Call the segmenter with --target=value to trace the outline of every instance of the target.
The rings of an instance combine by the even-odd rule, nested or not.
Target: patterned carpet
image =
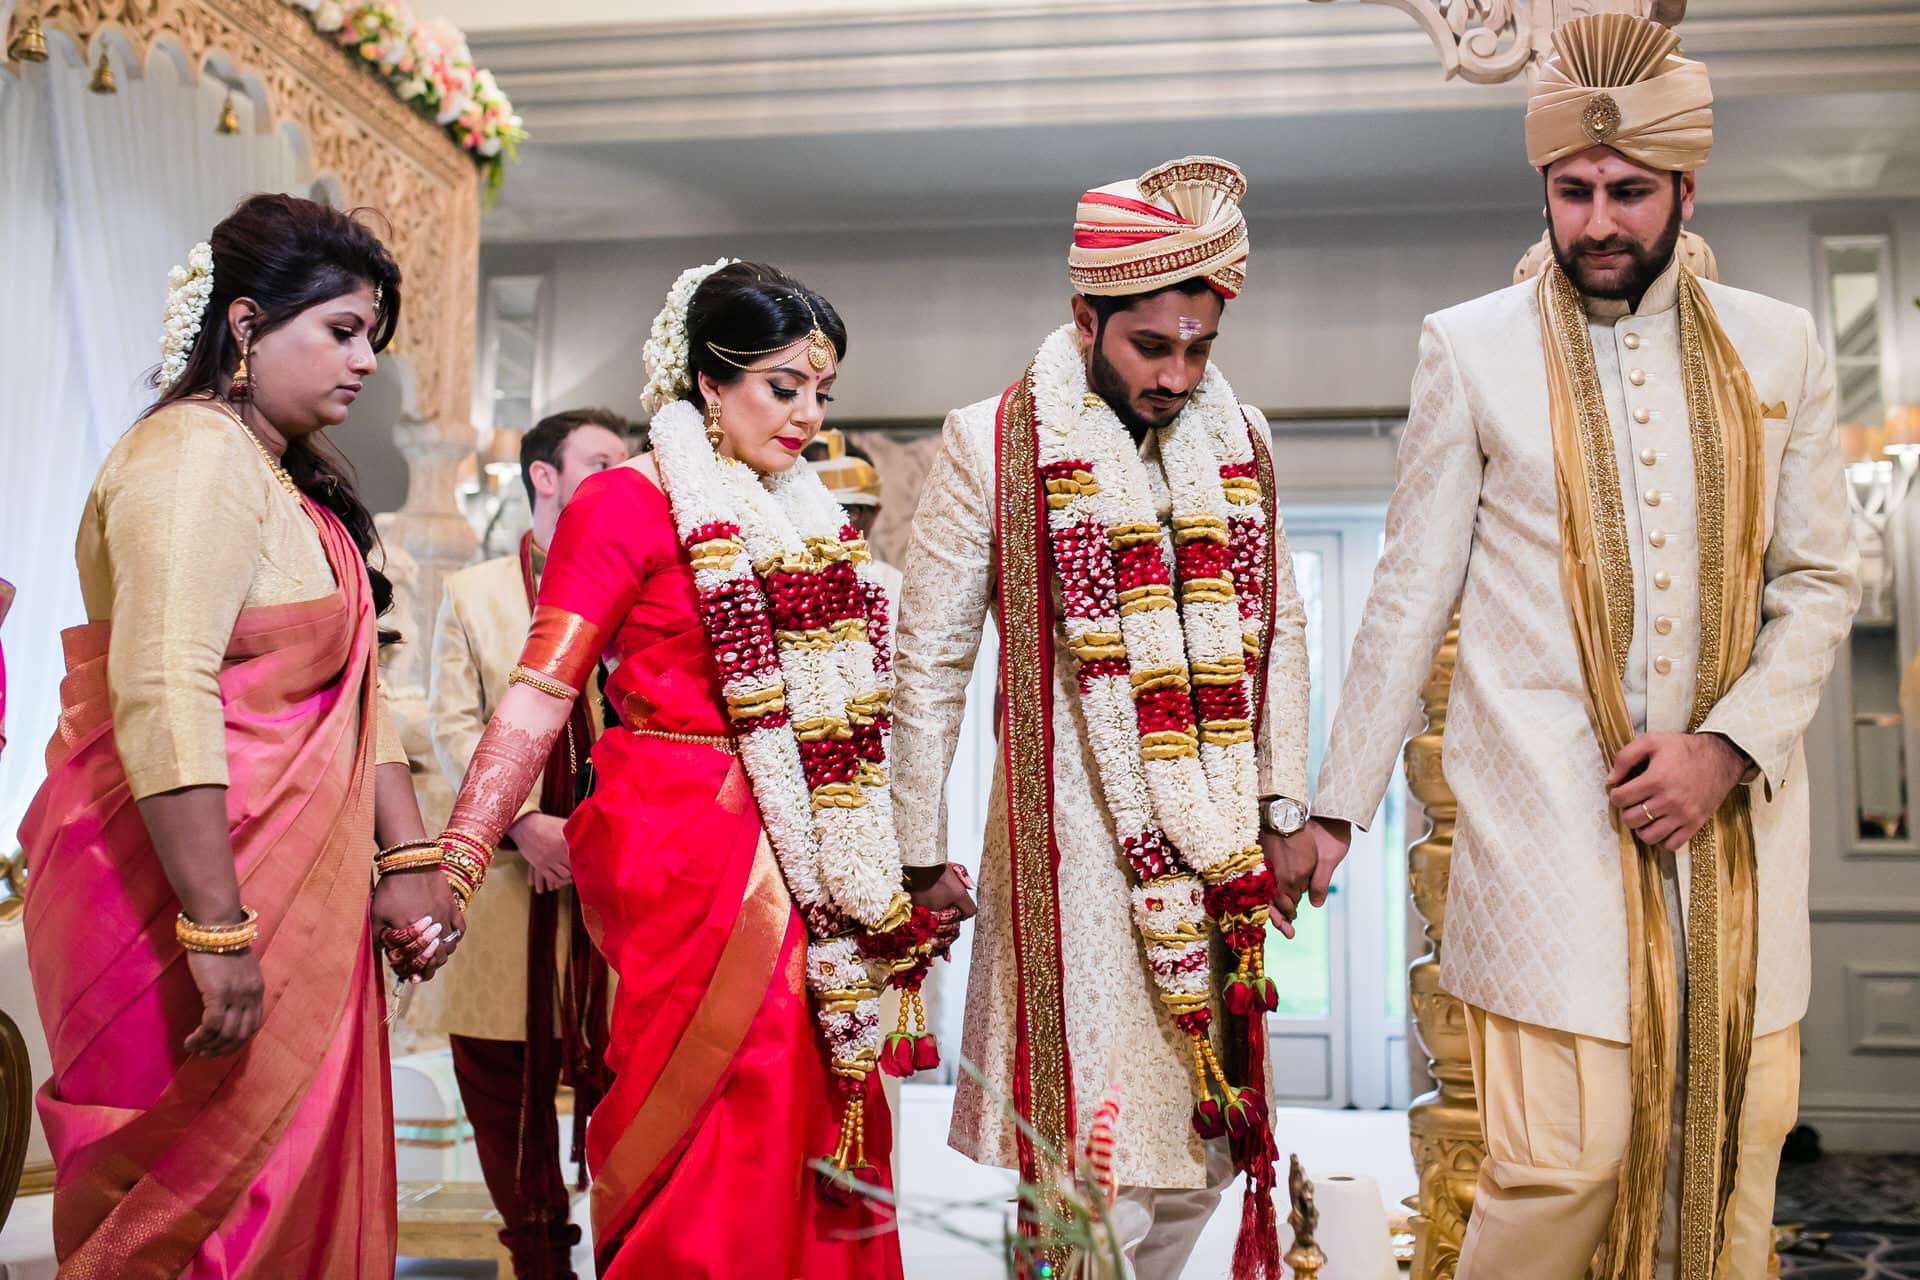
[[[1807,1239],[1782,1251],[1782,1276],[1788,1280],[1920,1280],[1920,1154],[1827,1154],[1809,1162],[1782,1164],[1774,1219],[1780,1224],[1806,1224]]]

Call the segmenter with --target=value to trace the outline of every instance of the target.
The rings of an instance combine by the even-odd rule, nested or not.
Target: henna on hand
[[[475,751],[446,827],[469,833],[495,848],[540,778],[561,726],[536,734],[495,714]]]

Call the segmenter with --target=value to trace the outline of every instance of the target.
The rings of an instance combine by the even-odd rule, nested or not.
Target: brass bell
[[[117,93],[117,87],[107,53],[103,50],[99,56],[89,86],[90,92],[101,95],[111,95]]]
[[[216,133],[225,136],[237,135],[241,130],[233,102],[232,94],[229,90],[216,126]]]
[[[24,28],[8,48],[8,58],[13,61],[43,63],[48,60],[48,47],[40,20],[37,15],[28,18]]]

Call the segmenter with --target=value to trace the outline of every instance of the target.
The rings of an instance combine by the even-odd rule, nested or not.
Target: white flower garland
[[[723,691],[758,808],[788,887],[809,928],[807,978],[834,1072],[855,1087],[833,1163],[843,1170],[862,1165],[858,1085],[879,1060],[883,1039],[877,1000],[889,981],[903,982],[911,1003],[931,948],[932,918],[904,895],[888,785],[890,653],[870,629],[876,600],[884,617],[884,599],[866,547],[816,473],[803,465],[770,479],[716,454],[706,438],[703,416],[690,402],[674,399],[651,419],[651,440],[680,540],[691,558],[704,628],[715,641]],[[903,1028],[887,1041],[907,1040],[899,1074],[912,1070],[915,1037],[906,1035]]]
[[[1031,379],[1039,471],[1047,502],[1048,539],[1097,775],[1137,881],[1131,892],[1132,913],[1155,984],[1177,1024],[1190,1037],[1197,1096],[1195,1127],[1206,1137],[1223,1131],[1242,1137],[1265,1117],[1262,1089],[1234,1088],[1211,1048],[1211,932],[1217,924],[1239,963],[1224,991],[1229,1013],[1253,1016],[1273,1006],[1274,989],[1259,959],[1273,884],[1259,845],[1257,754],[1252,731],[1258,664],[1263,661],[1266,518],[1246,420],[1229,384],[1211,363],[1180,415],[1157,435],[1172,508],[1172,545],[1167,547],[1149,473],[1130,434],[1103,398],[1089,391],[1084,355],[1071,325],[1051,334],[1034,358]]]
[[[1131,682],[1126,676],[1095,677],[1084,698],[1104,791],[1119,831],[1163,830],[1187,865],[1203,876],[1221,868],[1256,842],[1258,830],[1257,758],[1251,734],[1202,734],[1197,753],[1153,753],[1144,760]],[[1159,522],[1147,469],[1124,426],[1103,399],[1089,396],[1085,365],[1071,326],[1064,326],[1043,344],[1034,362],[1034,397],[1041,465],[1072,459],[1092,462],[1095,492],[1077,494],[1048,512],[1051,526],[1090,523],[1106,530],[1150,526],[1158,532]],[[1065,618],[1070,645],[1096,632],[1121,633],[1131,674],[1174,672],[1186,682],[1203,663],[1222,673],[1238,668],[1250,701],[1253,677],[1246,671],[1242,620],[1231,586],[1223,594],[1189,591],[1176,609],[1170,588],[1163,608],[1124,609],[1118,618]],[[1229,519],[1261,518],[1258,504],[1229,506],[1220,477],[1221,465],[1250,462],[1253,455],[1238,400],[1222,374],[1211,363],[1185,409],[1158,437],[1171,494],[1175,529],[1194,522],[1226,531]]]
[[[710,264],[689,268],[681,273],[669,291],[664,305],[653,321],[648,339],[643,348],[643,362],[649,376],[640,398],[643,409],[650,415],[658,414],[663,407],[681,398],[691,387],[688,345],[687,315],[691,300],[700,285],[715,272],[734,263],[736,259],[723,257]]]
[[[174,266],[169,273],[164,326],[160,341],[162,357],[158,382],[163,389],[171,387],[183,374],[202,325],[213,287],[213,261],[211,247],[207,242],[199,242],[189,253],[186,266]]]

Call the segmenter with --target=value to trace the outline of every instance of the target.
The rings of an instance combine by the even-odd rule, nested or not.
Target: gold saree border
[[[772,984],[791,917],[791,901],[764,829],[760,836],[739,912],[704,993],[679,1041],[593,1179],[589,1202],[597,1251],[615,1238],[636,1209],[632,1202],[649,1185],[705,1107],[737,1053]]]
[[[1754,848],[1749,797],[1737,786],[1691,843],[1687,935],[1687,1065],[1678,1232],[1680,1280],[1712,1280],[1738,1159],[1739,1118],[1751,1048],[1757,944]],[[1582,299],[1556,265],[1535,286],[1548,384],[1562,543],[1561,575],[1596,734],[1609,761],[1634,737],[1621,680],[1636,618],[1612,426],[1601,394]],[[1697,488],[1701,649],[1688,729],[1698,725],[1746,667],[1758,623],[1763,533],[1759,405],[1745,371],[1692,273],[1681,267],[1679,296],[1680,343]],[[1626,903],[1633,1094],[1628,1148],[1599,1274],[1624,1280],[1650,1278],[1663,1204],[1672,1101],[1676,1080],[1679,994],[1659,856],[1617,822]]]

